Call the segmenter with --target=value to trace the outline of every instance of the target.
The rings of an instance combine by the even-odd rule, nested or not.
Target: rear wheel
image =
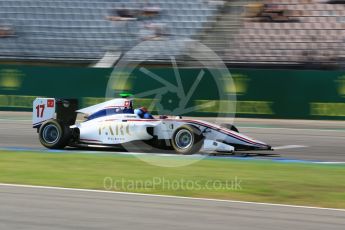
[[[180,127],[174,132],[171,142],[173,148],[177,153],[182,154],[193,154],[199,151],[200,151],[201,147],[202,147],[204,138],[200,131],[200,130],[193,126],[189,125],[184,125]]]
[[[42,145],[48,148],[53,149],[62,149],[69,143],[70,137],[70,132],[69,127],[65,126],[56,120],[49,120],[43,124],[40,128],[39,133],[39,139]]]

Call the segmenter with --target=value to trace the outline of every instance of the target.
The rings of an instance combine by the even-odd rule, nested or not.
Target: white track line
[[[323,129],[307,128],[293,128],[275,127],[266,127],[248,126],[238,126],[239,129],[264,129],[279,130],[296,131],[312,131],[329,132],[345,132],[345,130],[334,129],[328,128]]]
[[[345,164],[345,162],[316,162],[314,163],[321,164]]]
[[[209,198],[198,198],[178,196],[168,195],[147,194],[143,193],[123,192],[112,191],[100,190],[85,189],[69,188],[62,187],[40,186],[30,185],[16,184],[12,184],[0,183],[0,186],[6,187],[31,188],[37,189],[56,190],[72,191],[79,192],[88,192],[99,193],[118,194],[127,195],[140,196],[157,197],[164,198],[181,199],[201,201],[223,202],[228,203],[234,203],[254,205],[272,206],[279,207],[295,208],[312,209],[320,210],[337,211],[345,212],[345,209],[329,208],[306,206],[293,205],[281,204],[270,203],[256,202],[241,201],[231,200],[213,199]]]
[[[15,120],[17,119],[4,119],[0,118],[0,123],[1,121],[10,122],[31,122],[31,120],[21,119]]]
[[[286,146],[281,146],[273,147],[274,150],[280,150],[291,149],[302,148],[306,148],[309,146],[299,145],[284,145]]]

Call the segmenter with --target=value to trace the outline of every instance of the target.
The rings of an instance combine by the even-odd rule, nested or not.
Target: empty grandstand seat
[[[3,39],[0,48],[0,57],[4,59],[11,58],[29,58],[52,59],[56,58],[61,59],[65,56],[69,59],[82,60],[95,60],[100,59],[105,52],[107,47],[121,47],[122,50],[126,50],[142,41],[138,32],[145,22],[143,21],[119,22],[113,22],[106,19],[112,9],[119,7],[125,7],[135,9],[139,9],[146,4],[157,6],[162,9],[159,17],[150,19],[149,22],[154,23],[163,23],[175,37],[192,37],[198,30],[202,29],[203,22],[207,22],[207,17],[215,13],[215,8],[207,4],[201,0],[188,0],[190,1],[178,0],[173,2],[168,0],[150,0],[143,3],[139,1],[127,0],[47,0],[2,0],[0,3],[0,22],[11,23],[16,29],[17,37],[13,38]],[[163,52],[168,53],[170,48]]]

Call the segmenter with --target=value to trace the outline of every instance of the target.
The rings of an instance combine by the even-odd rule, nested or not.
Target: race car
[[[152,115],[146,116],[135,112],[133,108],[134,99],[125,97],[114,99],[82,109],[78,109],[78,101],[74,99],[42,98],[36,98],[33,103],[33,128],[37,129],[40,143],[44,146],[51,149],[62,149],[67,146],[74,147],[98,147],[109,148],[121,146],[129,146],[133,143],[140,147],[141,144],[150,146],[155,149],[174,151],[179,154],[193,154],[201,151],[212,152],[233,153],[237,151],[260,150],[272,150],[271,146],[265,143],[249,137],[238,132],[237,128],[232,125],[228,124],[219,125],[204,121],[191,119],[184,119],[181,117],[170,118],[166,116],[153,117]],[[75,122],[78,114],[84,114],[84,120],[79,122]]]

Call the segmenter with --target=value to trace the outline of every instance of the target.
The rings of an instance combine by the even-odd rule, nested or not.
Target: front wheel
[[[70,137],[70,132],[68,127],[63,125],[59,122],[56,120],[49,120],[46,122],[40,127],[39,132],[39,139],[42,145],[48,148],[53,149],[62,149],[69,143]]]
[[[200,130],[193,126],[189,125],[184,125],[180,127],[174,132],[171,142],[173,148],[177,153],[182,154],[193,154],[199,151],[200,151],[201,147],[202,147],[204,138],[200,131]]]

